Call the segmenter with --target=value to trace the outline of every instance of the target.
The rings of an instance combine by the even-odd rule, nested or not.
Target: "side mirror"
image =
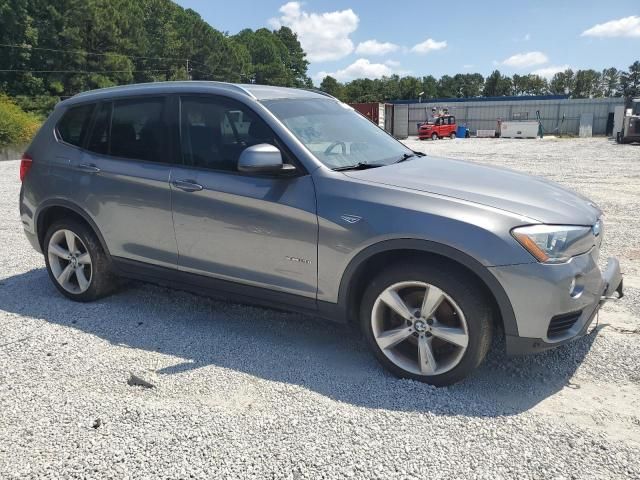
[[[241,172],[251,173],[274,174],[291,173],[295,171],[295,167],[291,165],[282,163],[282,154],[278,148],[269,144],[258,144],[246,148],[240,155],[238,163],[238,170]]]

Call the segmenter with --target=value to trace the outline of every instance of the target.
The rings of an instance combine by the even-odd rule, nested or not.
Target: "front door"
[[[173,227],[169,181],[171,166],[167,145],[166,108],[166,97],[140,97],[131,99],[104,102],[99,105],[86,147],[74,161],[74,187],[71,196],[78,205],[83,205],[97,225],[112,256],[177,269],[177,248]]]
[[[317,286],[317,237],[318,231],[314,185],[310,175],[291,177],[269,177],[239,173],[237,169],[238,158],[243,149],[254,144],[267,143],[281,146],[268,126],[256,113],[240,102],[217,96],[187,97],[180,99],[180,129],[182,166],[173,170],[171,181],[174,223],[179,253],[178,264],[180,270],[244,284],[315,298]]]

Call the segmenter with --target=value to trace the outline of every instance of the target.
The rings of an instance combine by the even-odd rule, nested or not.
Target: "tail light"
[[[33,161],[31,157],[28,154],[24,153],[21,159],[20,168],[20,173],[19,173],[21,183],[25,179],[28,173],[31,168]]]

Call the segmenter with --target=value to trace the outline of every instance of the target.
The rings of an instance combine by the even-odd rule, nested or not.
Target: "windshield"
[[[348,106],[332,99],[287,99],[263,101],[264,105],[324,164],[333,169],[365,164],[370,165],[386,165],[396,162],[406,154],[413,153],[409,149]]]

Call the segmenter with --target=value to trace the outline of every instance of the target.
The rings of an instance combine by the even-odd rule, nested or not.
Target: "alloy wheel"
[[[86,292],[91,283],[93,272],[91,257],[85,245],[78,235],[70,230],[62,229],[57,231],[51,236],[47,250],[48,258],[51,271],[58,284],[66,291],[73,294],[80,294]]]
[[[397,366],[410,373],[425,376],[435,376],[450,371],[460,363],[469,344],[469,332],[465,317],[461,309],[452,298],[436,286],[424,282],[408,281],[394,284],[385,289],[377,298],[372,309],[371,322],[372,330],[376,343],[384,355]]]

